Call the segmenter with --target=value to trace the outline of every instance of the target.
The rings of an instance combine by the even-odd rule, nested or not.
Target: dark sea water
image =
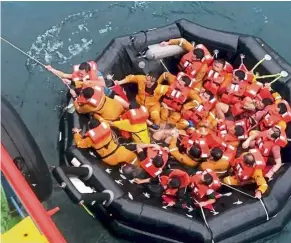
[[[285,2],[125,2],[6,2],[1,4],[1,36],[29,53],[40,61],[69,72],[72,64],[95,58],[113,37],[129,34],[135,31],[161,26],[182,18],[186,18],[197,23],[208,27],[254,35],[262,38],[291,64],[291,2]],[[65,90],[62,84],[48,73],[21,54],[1,41],[1,91],[17,110],[35,138],[49,165],[58,165],[58,158],[56,150],[58,135],[58,119],[61,102]],[[56,189],[48,205],[58,205],[62,210],[53,218],[70,243],[78,242],[95,243],[106,243],[125,242],[114,238],[97,222],[92,219],[80,208],[71,204],[61,190]],[[289,224],[282,233],[258,242],[287,243],[291,242],[291,224]]]

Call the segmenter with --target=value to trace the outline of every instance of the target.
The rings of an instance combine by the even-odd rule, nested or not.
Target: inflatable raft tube
[[[118,168],[111,167],[101,162],[95,152],[76,148],[73,141],[71,131],[72,127],[80,127],[85,133],[88,118],[82,115],[66,113],[62,117],[60,123],[60,154],[61,164],[60,171],[55,171],[55,176],[60,184],[69,178],[77,176],[86,187],[93,188],[97,192],[108,190],[114,193],[113,201],[106,205],[95,203],[89,203],[87,205],[97,218],[104,222],[112,232],[122,237],[138,241],[161,242],[233,242],[240,243],[254,241],[275,233],[283,229],[291,215],[290,201],[291,191],[290,177],[291,173],[290,158],[291,154],[290,143],[282,150],[282,159],[285,164],[269,184],[269,189],[261,201],[248,197],[235,191],[231,191],[227,188],[222,188],[222,193],[227,194],[231,192],[230,196],[219,199],[214,206],[214,211],[205,211],[207,226],[204,221],[199,208],[192,210],[181,210],[162,207],[159,197],[155,197],[155,189],[134,184],[123,175]],[[96,60],[100,69],[105,75],[114,73],[114,78],[120,80],[129,74],[139,74],[154,71],[159,75],[165,71],[158,54],[149,56],[145,55],[151,46],[172,38],[183,38],[196,43],[202,43],[212,51],[218,48],[220,57],[224,58],[236,67],[240,64],[240,54],[244,53],[246,57],[244,62],[247,67],[252,67],[266,54],[271,56],[272,60],[264,63],[256,69],[261,74],[274,74],[283,70],[291,74],[291,66],[261,39],[251,36],[214,30],[200,26],[186,20],[180,20],[170,25],[127,36],[120,37],[113,39]],[[290,103],[291,80],[290,75],[281,79],[271,87],[280,93]],[[182,54],[177,53],[177,48],[171,55],[163,54],[163,62],[174,75],[177,71],[177,65]],[[87,181],[73,173],[62,173],[62,169],[68,171],[70,167],[82,168],[85,164],[93,168],[93,173]],[[67,194],[74,203],[80,202],[69,191],[77,190],[81,195],[87,193],[81,188],[67,188]],[[134,96],[137,88],[131,84],[125,87],[128,96]],[[253,186],[241,188],[247,193],[252,194],[254,190]],[[287,131],[290,138],[290,124],[288,124]],[[144,62],[144,68],[140,68],[140,62]],[[113,85],[108,81],[107,86]],[[161,53],[160,49],[157,53]]]
[[[52,179],[49,170],[48,166],[34,139],[26,126],[18,114],[8,101],[1,95],[1,142],[19,169],[23,174],[28,183],[40,201],[45,201],[51,195],[52,191]]]

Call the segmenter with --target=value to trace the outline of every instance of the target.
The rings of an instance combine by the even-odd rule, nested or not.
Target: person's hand
[[[170,151],[171,150],[167,147],[163,147],[164,150],[169,153]]]
[[[243,141],[242,147],[243,149],[247,149],[249,147],[250,143],[247,139],[244,143]]]
[[[264,176],[270,180],[273,176],[274,174],[272,170],[271,170]]]
[[[70,89],[70,93],[74,99],[75,98],[77,97],[76,91],[75,93],[75,90],[71,89]]]
[[[138,178],[134,178],[133,181],[137,184],[142,184],[143,182],[143,180]]]
[[[208,205],[207,204],[206,202],[200,202],[199,205],[200,207],[204,207]]]
[[[114,82],[114,85],[119,85],[119,81],[117,80],[112,81]]]
[[[264,86],[270,90],[271,90],[271,84],[269,83],[265,83]]]
[[[164,41],[160,43],[160,46],[168,46],[169,44],[169,42],[165,41]]]
[[[48,65],[44,67],[49,71],[52,71],[53,69],[51,65]]]
[[[69,85],[71,84],[71,80],[67,79],[62,79],[63,83]]]
[[[73,128],[72,131],[74,133],[79,133],[83,130],[77,128]]]
[[[175,203],[176,202],[173,201],[169,202],[167,206],[170,206],[171,207],[175,205]]]
[[[256,198],[261,199],[262,195],[263,194],[259,191],[256,191],[255,196]]]

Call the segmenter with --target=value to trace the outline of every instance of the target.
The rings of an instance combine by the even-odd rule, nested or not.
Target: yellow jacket
[[[127,75],[125,79],[126,82],[124,83],[136,83],[138,86],[138,93],[136,97],[137,102],[141,105],[148,107],[152,106],[159,102],[160,98],[167,93],[169,87],[168,85],[164,85],[158,84],[155,90],[154,91],[153,95],[146,95],[145,88],[146,88],[145,84],[146,76],[142,75]]]
[[[148,130],[147,123],[135,124],[132,125],[128,119],[124,119],[126,120],[122,120],[113,122],[113,125],[119,129],[125,131],[129,132],[132,134],[132,138],[135,143],[139,143],[150,144],[150,139]]]
[[[198,163],[190,158],[186,153],[183,154],[179,152],[179,150],[177,146],[177,138],[173,136],[169,146],[170,153],[176,160],[185,165],[193,167],[197,166]]]

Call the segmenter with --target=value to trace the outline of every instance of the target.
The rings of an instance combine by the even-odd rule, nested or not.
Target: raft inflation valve
[[[286,77],[288,76],[288,73],[285,71],[281,71],[280,75],[285,78]]]
[[[214,53],[213,57],[216,58],[218,57],[219,51],[220,50],[216,49],[213,51]]]
[[[146,65],[144,61],[140,61],[138,64],[139,68],[144,69]]]

